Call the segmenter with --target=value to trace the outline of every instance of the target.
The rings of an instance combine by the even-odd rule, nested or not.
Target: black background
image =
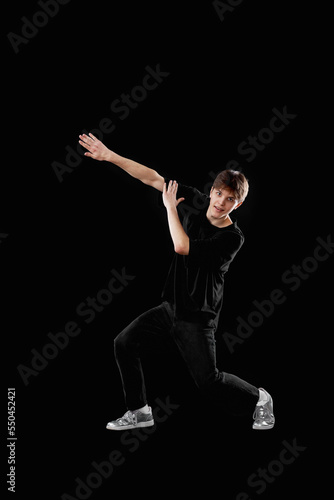
[[[76,477],[84,481],[94,470],[92,463],[105,461],[113,450],[119,450],[126,459],[88,498],[155,497],[202,494],[234,500],[243,490],[251,498],[301,498],[312,490],[318,495],[326,481],[324,447],[331,422],[327,413],[328,395],[324,392],[331,326],[329,276],[332,255],[304,279],[295,291],[281,281],[283,273],[312,255],[320,237],[326,240],[330,232],[330,166],[323,155],[329,144],[327,133],[325,34],[321,28],[325,13],[287,2],[242,2],[220,20],[212,2],[81,2],[73,0],[59,8],[59,12],[15,53],[6,35],[11,32],[21,35],[23,15],[30,19],[41,9],[36,2],[16,2],[6,17],[4,32],[3,114],[0,247],[4,351],[7,387],[16,387],[16,497],[59,499],[65,492],[75,497]],[[263,434],[251,430],[252,421],[224,414],[200,398],[177,352],[146,360],[146,376],[150,403],[168,398],[180,407],[132,452],[121,441],[121,434],[106,431],[105,424],[125,412],[120,379],[113,355],[113,339],[134,317],[157,304],[173,252],[164,210],[157,207],[157,193],[111,165],[84,158],[60,183],[51,164],[56,161],[65,164],[66,145],[75,149],[80,132],[97,128],[102,118],[110,118],[117,128],[110,134],[104,134],[103,140],[109,148],[201,190],[211,179],[208,172],[222,170],[230,159],[237,160],[251,184],[250,195],[235,216],[247,239],[228,275],[222,319],[217,336],[218,366],[270,391],[274,398],[277,423],[274,430]],[[231,354],[222,333],[236,331],[238,315],[246,320],[255,307],[252,301],[268,299],[273,289],[280,289],[287,299]],[[41,352],[49,341],[47,334],[61,332],[68,321],[77,321],[82,331],[25,386],[17,368],[20,364],[31,366],[31,348]],[[124,268],[134,278],[89,325],[75,313],[77,306],[89,296],[94,297],[110,281],[111,271]],[[269,125],[274,109],[283,110],[297,116],[250,162],[237,151],[240,143]],[[148,65],[169,74],[124,120],[109,108],[113,101],[142,83]],[[247,483],[250,476],[278,459],[286,441],[306,448],[261,493]]]

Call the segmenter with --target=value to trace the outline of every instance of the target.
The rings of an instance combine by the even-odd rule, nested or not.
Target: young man
[[[160,305],[142,314],[123,330],[115,339],[115,357],[120,371],[126,404],[128,410],[122,417],[108,423],[107,430],[122,430],[154,425],[152,410],[147,403],[144,378],[140,356],[156,340],[173,340],[178,347],[196,384],[214,403],[235,414],[253,414],[253,429],[264,430],[274,427],[273,400],[269,393],[261,388],[257,388],[234,375],[218,371],[216,366],[215,335],[223,299],[224,276],[245,238],[236,223],[231,220],[230,214],[242,204],[248,192],[248,182],[241,172],[230,170],[222,171],[215,179],[209,197],[192,187],[180,185],[175,181],[165,179],[155,171],[134,161],[117,155],[91,134],[80,136],[80,144],[89,151],[84,154],[94,159],[107,161],[116,165],[138,180],[162,192],[163,203],[166,209],[170,233],[174,246],[174,256],[162,295],[163,301]],[[202,209],[189,211],[181,224],[178,206],[184,199],[189,205],[195,198],[201,202]]]

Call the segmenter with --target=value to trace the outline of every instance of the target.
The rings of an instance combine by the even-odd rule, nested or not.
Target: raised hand
[[[110,157],[114,153],[106,147],[100,140],[96,138],[93,134],[89,133],[89,137],[85,134],[79,135],[80,139],[79,141],[80,145],[87,149],[89,151],[84,153],[85,156],[90,157],[96,160],[103,161],[110,161]]]
[[[170,180],[169,184],[167,189],[166,183],[164,183],[163,192],[163,202],[166,208],[169,209],[167,208],[177,207],[179,203],[181,203],[186,198],[181,198],[177,199],[176,197],[178,188],[178,183],[175,181]]]

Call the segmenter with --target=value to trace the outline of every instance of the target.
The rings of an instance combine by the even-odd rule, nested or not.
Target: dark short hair
[[[233,191],[236,198],[239,202],[243,202],[248,194],[249,186],[248,181],[244,175],[240,171],[228,169],[219,173],[215,179],[213,184],[213,188],[225,188],[229,189]]]

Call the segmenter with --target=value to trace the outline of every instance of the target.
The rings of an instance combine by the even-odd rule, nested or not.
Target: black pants
[[[216,364],[215,337],[214,338],[215,328],[203,325],[198,321],[192,322],[175,319],[172,307],[167,301],[144,313],[128,325],[115,339],[115,357],[120,371],[127,409],[134,410],[147,404],[145,384],[140,355],[146,351],[150,351],[157,340],[173,340],[177,345],[198,388],[216,404],[230,412],[237,415],[252,414],[259,397],[259,392],[257,388],[234,375],[218,371]]]

